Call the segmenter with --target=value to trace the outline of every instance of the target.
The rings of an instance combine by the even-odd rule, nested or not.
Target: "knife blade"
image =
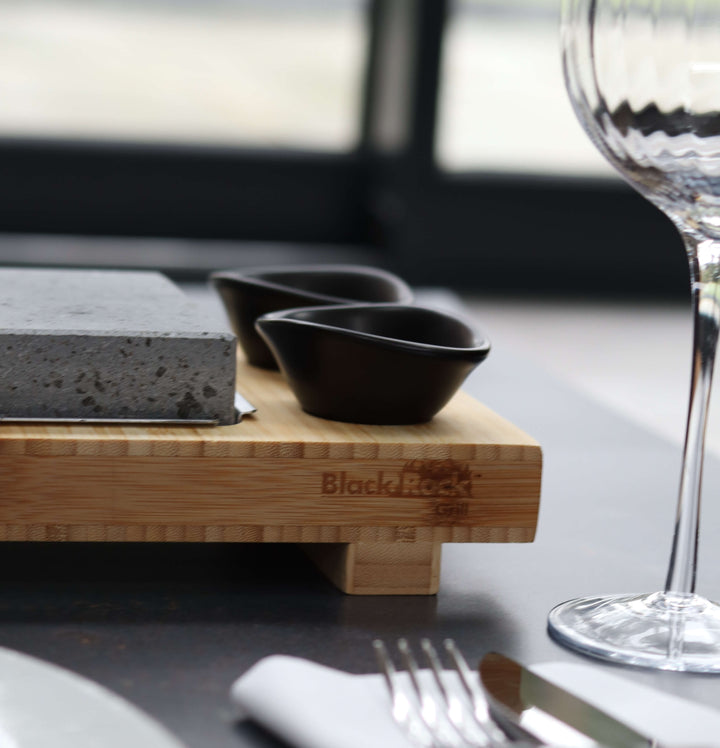
[[[511,730],[515,727],[544,742],[550,742],[561,745],[581,745],[584,737],[586,747],[597,743],[613,748],[637,748],[641,746],[662,747],[655,739],[639,732],[607,713],[566,690],[545,679],[511,659],[498,653],[490,652],[482,659],[479,666],[480,679],[488,700],[491,713],[501,726]],[[559,735],[560,729],[570,727],[573,733]]]

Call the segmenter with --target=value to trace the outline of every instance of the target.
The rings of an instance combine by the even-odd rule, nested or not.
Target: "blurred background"
[[[256,252],[357,258],[364,256],[402,272],[413,283],[433,282],[460,288],[534,293],[664,295],[685,293],[684,259],[668,222],[616,178],[576,123],[563,87],[558,42],[559,0],[0,0],[0,231],[6,261],[149,265],[177,274],[201,274],[213,267],[253,263]],[[49,237],[74,237],[72,241],[40,241]],[[166,239],[197,240],[190,247]],[[119,236],[143,241],[117,242]]]
[[[459,296],[485,326],[497,349],[515,348],[611,406],[678,441],[682,436],[690,351],[687,266],[679,239],[667,220],[616,177],[579,128],[563,86],[559,48],[559,0],[0,0],[0,262],[6,264],[160,269],[182,282],[202,282],[210,270],[276,262],[351,261],[383,265],[417,286],[441,287]]]
[[[302,148],[334,152],[353,151],[361,142],[363,89],[370,49],[369,4],[366,0],[134,0],[14,0],[3,0],[1,135],[272,148]],[[487,170],[607,177],[611,173],[576,127],[561,86],[556,0],[460,0],[447,7],[438,92],[435,154],[439,166],[450,171]]]

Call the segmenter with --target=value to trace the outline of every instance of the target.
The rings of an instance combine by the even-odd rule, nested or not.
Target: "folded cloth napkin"
[[[276,655],[262,659],[232,684],[231,698],[240,710],[240,717],[253,720],[295,748],[366,748],[371,745],[386,748],[411,748],[410,742],[392,719],[389,698],[382,675],[353,675],[295,657]],[[720,734],[720,711],[635,683],[592,666],[557,662],[532,666],[534,672],[562,686],[668,746],[709,746],[717,744]]]

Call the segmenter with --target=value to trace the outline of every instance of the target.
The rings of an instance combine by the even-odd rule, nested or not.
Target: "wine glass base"
[[[720,673],[720,605],[696,595],[682,595],[659,592],[647,595],[618,595],[578,598],[561,604],[552,609],[548,618],[548,630],[551,637],[561,644],[584,654],[604,660],[655,669],[694,672]]]

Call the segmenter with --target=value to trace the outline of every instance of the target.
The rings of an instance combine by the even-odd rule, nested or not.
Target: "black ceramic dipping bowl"
[[[254,327],[255,320],[262,315],[278,310],[301,307],[360,302],[385,303],[390,302],[411,303],[413,293],[403,281],[391,273],[372,267],[348,265],[307,265],[303,266],[274,266],[235,271],[231,270],[213,273],[209,278],[223,301],[228,318],[249,363],[260,367],[276,369],[277,364],[271,352]]]
[[[286,310],[265,315],[257,320],[256,326],[273,351],[288,382],[303,409],[311,414],[333,420],[371,424],[411,424],[429,421],[449,400],[472,370],[488,355],[490,342],[457,316],[425,307],[402,305],[355,304]]]

